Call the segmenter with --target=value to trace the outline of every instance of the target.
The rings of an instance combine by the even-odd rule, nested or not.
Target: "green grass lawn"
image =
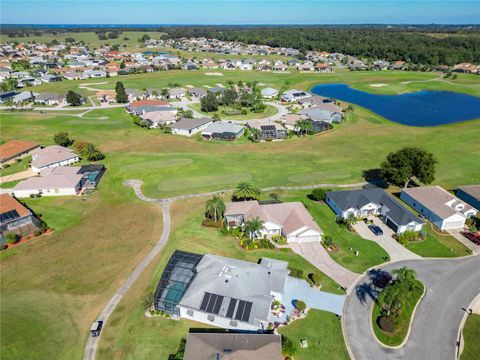
[[[311,309],[305,319],[297,320],[286,327],[281,327],[278,332],[287,337],[296,345],[297,352],[293,357],[298,360],[311,360],[316,359],[347,360],[349,357],[344,341],[341,326],[341,320],[334,314],[318,310]],[[308,348],[300,348],[300,339],[306,339],[308,342]]]
[[[195,104],[191,104],[189,107],[196,111],[197,111],[207,116],[213,116],[214,113],[219,113],[221,120],[246,120],[266,118],[274,115],[277,113],[277,109],[271,105],[266,105],[265,111],[258,113],[254,112],[249,109],[246,109],[248,114],[244,115],[228,115],[224,114],[224,110],[228,107],[220,106],[217,112],[209,112],[211,113],[201,111],[201,106],[200,102]]]
[[[31,156],[28,156],[21,159],[18,161],[16,161],[3,169],[0,170],[0,176],[5,176],[9,175],[26,170],[30,167]]]
[[[417,280],[420,286],[419,289],[412,291],[414,292],[409,293],[405,300],[405,305],[398,316],[397,320],[398,324],[395,332],[391,334],[383,331],[377,324],[377,318],[380,316],[381,312],[380,306],[375,302],[373,306],[372,317],[372,326],[377,339],[384,344],[390,346],[397,346],[401,344],[407,335],[410,324],[413,311],[424,291],[424,284]]]
[[[418,242],[413,242],[406,245],[407,248],[421,256],[426,257],[452,257],[465,256],[471,254],[470,250],[452,236],[448,234],[441,234],[432,230],[430,223],[427,223],[423,229],[428,234],[425,240]]]
[[[388,253],[380,246],[375,242],[366,240],[358,235],[340,227],[335,221],[336,217],[335,214],[328,205],[310,200],[307,196],[308,192],[293,192],[281,197],[285,201],[299,201],[303,202],[326,236],[331,236],[334,243],[339,246],[338,252],[330,255],[337,262],[343,266],[355,272],[361,273],[369,268],[380,264],[389,259]],[[354,256],[354,250],[360,251],[358,256]],[[352,250],[349,250],[351,246]]]
[[[479,342],[480,334],[480,315],[476,314],[468,315],[463,331],[464,343],[464,348],[460,360],[473,360],[477,359],[480,352],[480,340]]]

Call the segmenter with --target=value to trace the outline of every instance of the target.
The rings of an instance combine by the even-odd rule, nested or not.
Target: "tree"
[[[305,311],[306,307],[306,303],[304,301],[300,300],[296,300],[295,303],[295,308],[300,311],[302,312]]]
[[[350,119],[351,114],[355,113],[354,112],[354,107],[352,105],[348,105],[345,111],[346,111],[347,117],[347,121],[351,120]]]
[[[381,172],[383,179],[387,182],[406,188],[411,180],[414,178],[425,184],[431,184],[435,178],[435,165],[437,161],[434,155],[422,149],[415,147],[406,147],[398,151],[388,154],[386,161],[383,162],[381,166]]]
[[[139,42],[143,43],[151,39],[149,35],[148,34],[144,34],[139,40]]]
[[[325,190],[324,190],[320,188],[317,188],[313,190],[310,196],[310,198],[316,201],[323,201],[325,198]]]
[[[101,160],[105,158],[104,154],[94,145],[90,143],[88,143],[85,147],[85,148],[82,154],[83,157],[90,161],[97,161]]]
[[[74,141],[72,140],[68,137],[68,133],[64,132],[60,132],[56,134],[55,134],[53,138],[54,141],[56,145],[67,147],[73,144]]]
[[[12,232],[11,232],[6,235],[5,241],[10,244],[14,244],[15,243],[19,240],[18,235]]]
[[[116,99],[117,103],[127,103],[128,101],[128,97],[125,90],[123,83],[117,80],[115,88],[116,94]]]
[[[249,234],[250,239],[253,240],[256,238],[256,234],[262,229],[264,222],[259,218],[257,217],[252,219],[245,222],[245,232]]]
[[[226,209],[225,205],[223,201],[220,197],[215,195],[215,196],[206,203],[206,216],[211,219],[217,222],[219,218],[222,218],[224,213]]]
[[[232,88],[230,88],[225,90],[221,98],[222,104],[225,105],[232,105],[237,101],[238,95],[236,91]]]
[[[77,93],[71,90],[70,89],[67,93],[66,98],[67,103],[72,106],[79,106],[82,104],[82,100],[81,96]]]
[[[210,92],[208,94],[201,99],[201,110],[205,112],[213,112],[218,110],[218,101],[216,95]]]
[[[238,201],[257,200],[259,199],[262,191],[250,182],[246,181],[243,182],[240,182],[236,187],[233,193],[232,197],[234,201]]]
[[[161,94],[162,98],[167,99],[169,96],[169,89],[167,88],[162,88],[161,90]]]
[[[295,344],[288,338],[283,335],[282,336],[282,353],[286,356],[290,356],[290,357],[296,354],[297,350]]]
[[[300,131],[298,132],[303,135],[314,132],[313,131],[313,124],[311,120],[307,119],[298,120],[296,124]]]
[[[274,192],[275,193],[270,193],[269,196],[272,200],[273,201],[276,203],[281,203],[281,199],[279,194]]]

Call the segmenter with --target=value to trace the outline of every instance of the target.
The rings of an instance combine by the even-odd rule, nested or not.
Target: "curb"
[[[469,314],[465,311],[463,316],[457,333],[456,354],[456,359],[460,359],[461,353],[462,353],[460,350],[464,351],[461,348],[461,341],[463,337],[463,329],[467,318]],[[480,300],[480,292],[470,303],[468,307],[470,309],[471,305],[477,301],[477,299]]]

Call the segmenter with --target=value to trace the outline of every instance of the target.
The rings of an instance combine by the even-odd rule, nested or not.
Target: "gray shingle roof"
[[[326,196],[332,200],[340,210],[345,211],[351,208],[355,208],[358,209],[371,202],[387,207],[389,209],[388,216],[398,225],[405,225],[413,221],[419,223],[423,223],[422,220],[411,212],[404,206],[397,201],[389,194],[382,189],[378,188],[372,188],[374,189],[351,190],[326,192]]]

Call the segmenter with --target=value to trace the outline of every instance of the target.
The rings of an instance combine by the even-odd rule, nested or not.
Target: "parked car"
[[[472,233],[474,232],[463,232],[462,234],[468,239],[475,244],[480,246],[480,232]]]
[[[367,227],[371,230],[374,235],[378,236],[383,235],[383,231],[382,230],[379,226],[375,225],[370,225]]]
[[[93,337],[97,337],[100,335],[103,325],[104,321],[100,320],[97,320],[97,321],[93,323],[90,330],[92,338]]]

